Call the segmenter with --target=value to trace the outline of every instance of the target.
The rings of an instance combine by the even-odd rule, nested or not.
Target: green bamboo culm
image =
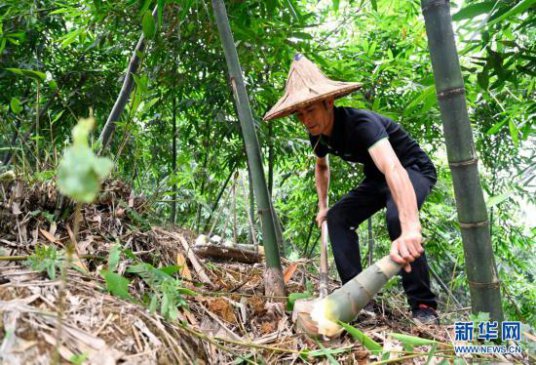
[[[436,88],[445,137],[448,159],[453,181],[458,215],[464,248],[465,264],[471,298],[472,312],[476,314],[480,312],[488,312],[492,321],[502,321],[503,317],[499,281],[491,241],[487,211],[480,182],[477,164],[477,160],[471,128],[467,111],[464,84],[455,43],[449,4],[449,0],[420,0],[424,17]]]
[[[222,43],[227,64],[234,98],[246,149],[247,158],[259,214],[261,219],[266,261],[265,282],[266,294],[270,296],[285,297],[285,291],[277,239],[273,210],[266,183],[258,140],[254,127],[254,123],[246,88],[244,82],[236,48],[230,27],[225,6],[222,0],[212,0],[214,15]]]

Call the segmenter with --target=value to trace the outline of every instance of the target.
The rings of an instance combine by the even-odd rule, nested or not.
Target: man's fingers
[[[422,245],[422,242],[418,244],[418,251],[421,255],[424,251],[424,249]]]
[[[396,241],[395,240],[392,244],[390,252],[390,256],[393,261],[399,264],[404,264],[407,262],[399,255],[398,246],[398,242]]]
[[[409,264],[405,265],[403,268],[405,271],[406,272],[408,273],[411,272],[411,265]]]
[[[420,256],[418,249],[415,244],[409,244],[404,246],[407,246],[409,253],[411,256],[413,261]]]
[[[408,249],[408,245],[402,242],[401,241],[398,245],[398,250],[405,262],[410,262],[414,261],[414,259],[409,250]]]

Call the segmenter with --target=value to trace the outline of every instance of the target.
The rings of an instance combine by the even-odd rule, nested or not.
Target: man
[[[356,230],[359,224],[381,209],[385,207],[388,232],[392,241],[390,256],[396,262],[404,265],[402,272],[402,281],[414,318],[423,323],[440,323],[435,310],[437,306],[436,299],[430,288],[429,269],[422,245],[421,227],[418,211],[436,181],[436,171],[430,159],[414,140],[395,122],[373,112],[344,107],[334,107],[334,99],[345,95],[359,88],[359,84],[333,81],[324,76],[317,67],[303,56],[297,54],[291,66],[284,95],[266,115],[264,121],[296,113],[298,118],[308,130],[311,144],[316,155],[315,179],[319,202],[319,209],[316,219],[319,226],[327,219],[330,239],[337,269],[343,284],[350,280],[362,270]],[[358,187],[352,190],[328,210],[327,200],[330,175],[327,153],[336,155],[347,161],[363,163],[365,179]]]

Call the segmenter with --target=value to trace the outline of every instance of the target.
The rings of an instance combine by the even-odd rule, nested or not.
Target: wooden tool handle
[[[323,221],[321,228],[321,243],[320,266],[320,271],[319,290],[320,298],[325,298],[328,294],[328,259],[327,251],[328,249],[328,231],[327,222]]]

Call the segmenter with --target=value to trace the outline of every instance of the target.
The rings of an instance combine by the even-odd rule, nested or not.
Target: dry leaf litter
[[[73,363],[78,359],[85,364],[216,364],[263,363],[276,364],[313,363],[329,363],[329,357],[319,353],[323,349],[335,349],[330,356],[342,364],[363,364],[382,361],[347,334],[329,342],[309,338],[295,331],[288,312],[277,310],[264,296],[262,255],[258,253],[257,263],[241,263],[223,254],[216,260],[194,252],[196,235],[186,230],[145,226],[140,221],[149,204],[146,199],[134,196],[129,186],[119,181],[109,181],[104,185],[103,192],[97,202],[82,207],[73,260],[79,270],[69,269],[64,281],[59,274],[52,281],[46,274],[31,270],[21,258],[15,261],[0,260],[0,331],[3,339],[0,345],[0,364],[51,364],[59,357],[59,363]],[[29,185],[16,180],[0,184],[0,254],[4,256],[29,256],[39,244],[64,249],[74,237],[74,204],[59,196],[52,182]],[[142,304],[148,288],[139,277],[130,277],[129,293],[132,299],[128,301],[108,294],[104,280],[98,272],[105,267],[110,250],[117,243],[134,254],[138,259],[158,267],[179,264],[182,287],[195,291],[196,295],[186,295],[187,306],[179,308],[176,320],[167,320],[157,313],[152,313]],[[393,332],[408,334],[451,344],[453,331],[452,326],[418,326],[410,320],[403,297],[383,298],[380,294],[373,307],[373,312],[364,311],[353,325],[391,351],[388,361],[418,364],[439,364],[444,358],[439,356],[428,359],[427,347],[415,348],[424,352],[420,357],[404,352],[400,343],[387,335]],[[283,260],[287,293],[306,292],[306,281],[317,285],[317,279],[306,267],[316,263],[305,260],[292,263]],[[513,356],[488,358],[493,361],[526,362],[525,355]],[[119,263],[118,272],[123,273],[132,259],[124,259]],[[332,280],[330,290],[337,288],[339,284]]]

